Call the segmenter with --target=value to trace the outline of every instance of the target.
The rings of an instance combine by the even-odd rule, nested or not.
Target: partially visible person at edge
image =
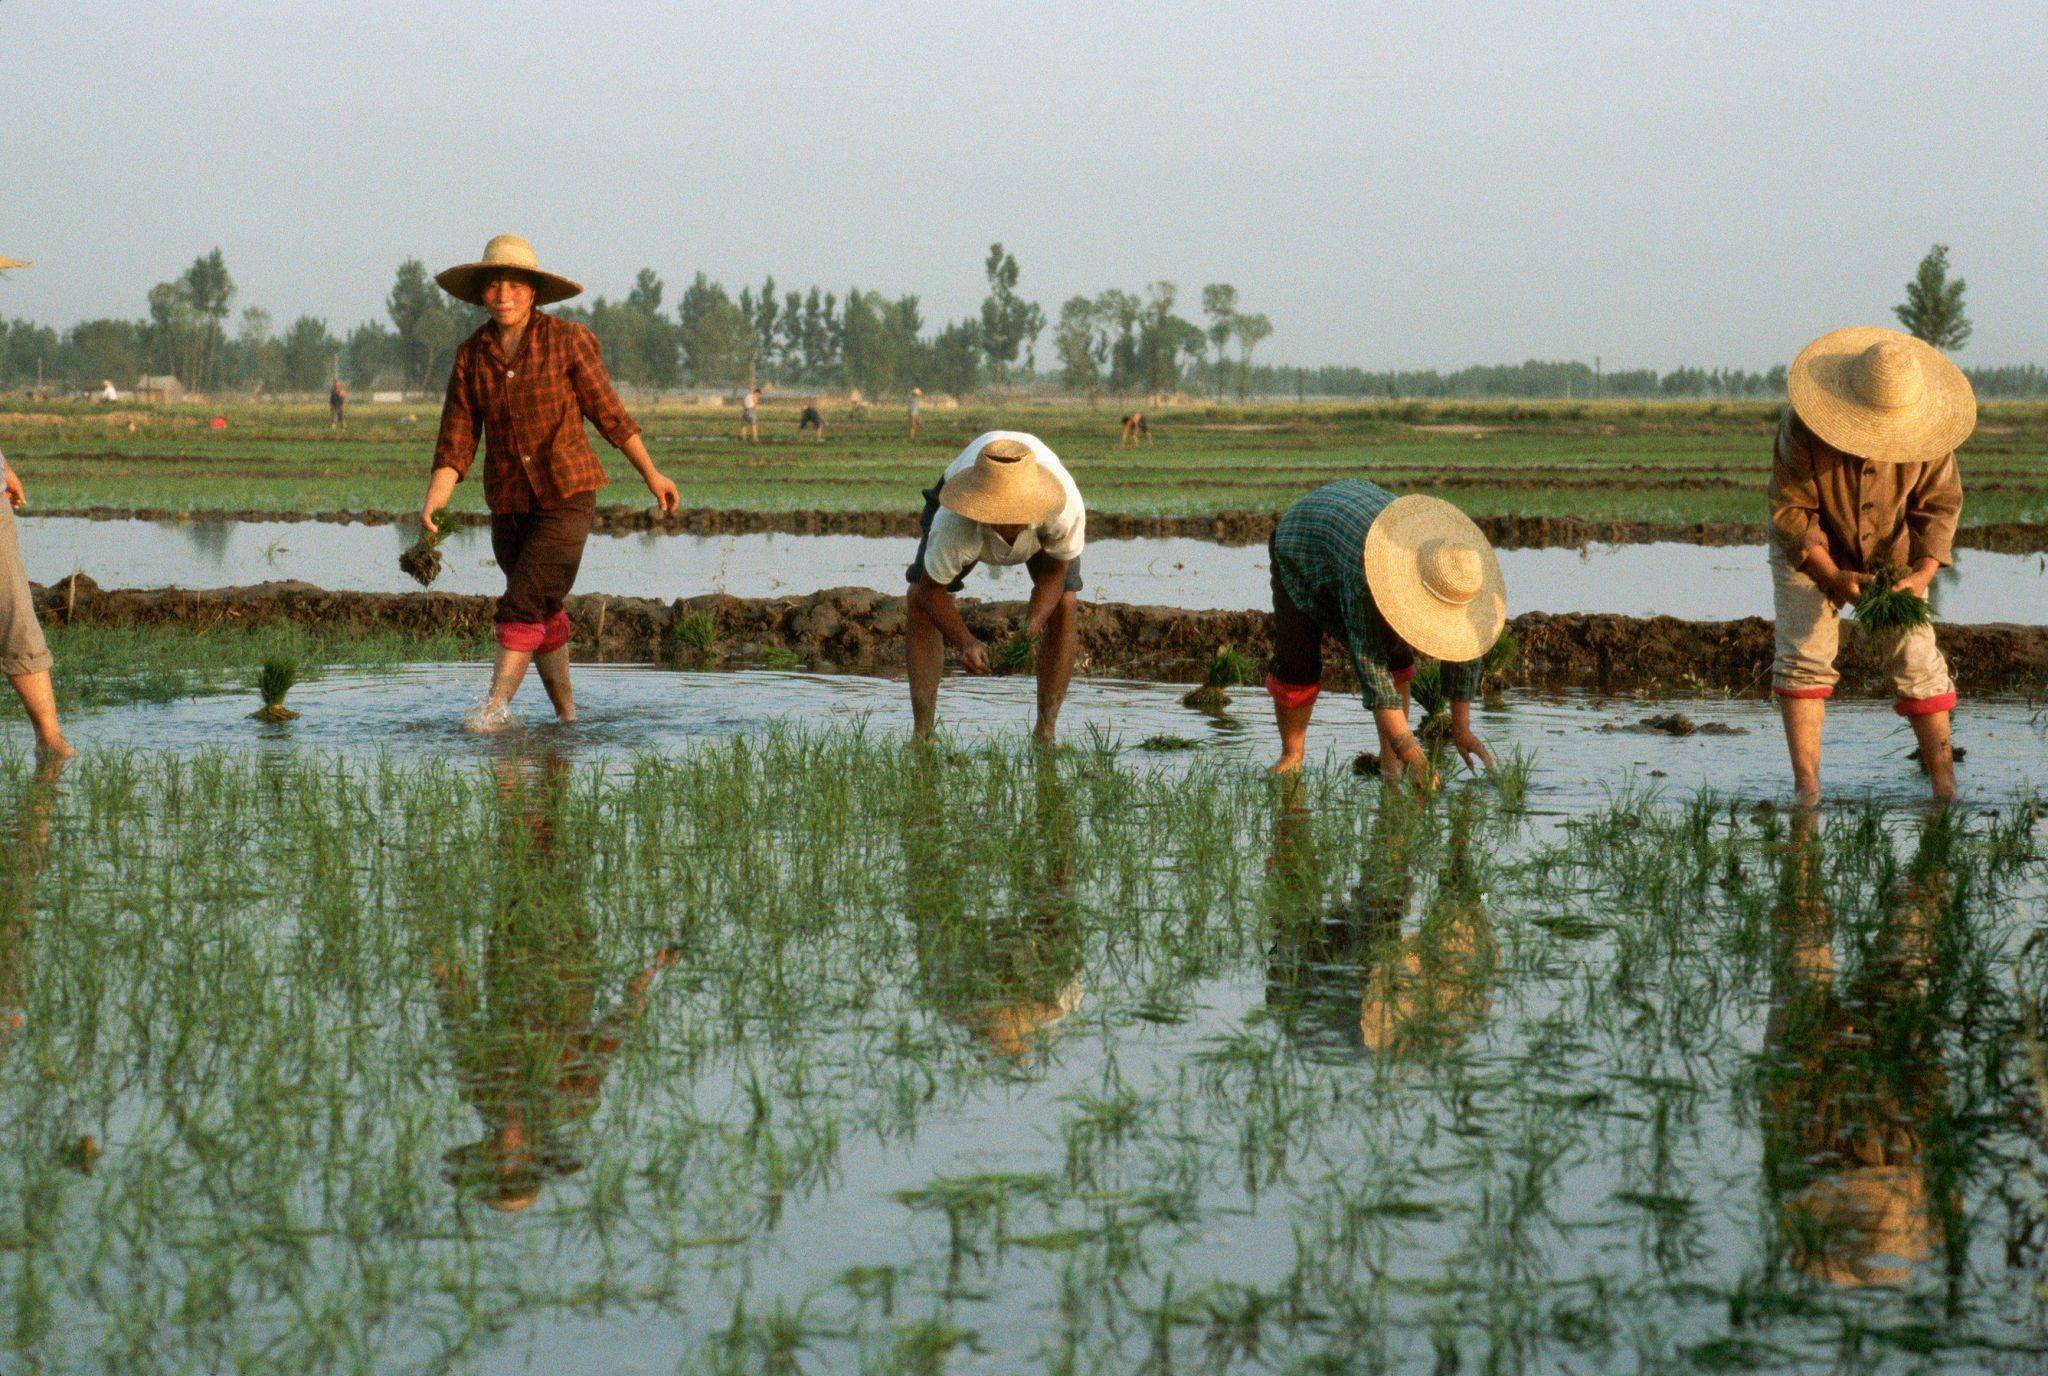
[[[8,675],[35,732],[38,755],[48,758],[68,757],[75,753],[64,737],[58,719],[51,676],[52,658],[38,619],[21,555],[14,513],[26,503],[25,491],[16,471],[0,455],[0,479],[4,479],[5,503],[0,506],[0,671]],[[31,265],[0,255],[0,272]]]
[[[571,628],[563,605],[575,578],[594,513],[594,493],[609,482],[583,430],[586,417],[633,463],[664,514],[677,509],[678,489],[657,470],[611,383],[592,331],[535,309],[580,294],[580,284],[540,268],[530,244],[515,235],[499,235],[488,242],[482,260],[446,269],[435,280],[455,298],[483,306],[492,318],[459,346],[452,369],[421,522],[437,532],[437,516],[472,465],[481,425],[486,446],[485,482],[493,552],[508,584],[494,614],[498,653],[489,696],[468,724],[486,732],[502,725],[529,664],[535,665],[560,721],[575,720],[567,651]]]
[[[1494,766],[1490,751],[1470,726],[1471,704],[1480,687],[1482,658],[1504,629],[1507,608],[1499,563],[1481,530],[1461,511],[1443,500],[1419,495],[1398,497],[1367,481],[1348,479],[1327,484],[1298,500],[1281,516],[1269,544],[1272,579],[1272,656],[1265,685],[1275,704],[1282,753],[1273,771],[1290,774],[1303,764],[1307,730],[1321,683],[1323,636],[1333,636],[1351,658],[1359,689],[1377,727],[1383,775],[1433,787],[1436,778],[1426,752],[1408,725],[1408,689],[1418,654],[1439,659],[1452,722],[1451,740],[1469,767]]]
[[[907,657],[915,736],[926,739],[933,731],[945,645],[953,645],[966,672],[983,676],[992,670],[987,649],[967,627],[952,597],[978,562],[1004,566],[1024,564],[1031,581],[1024,632],[1036,637],[1037,715],[1033,739],[1049,746],[1055,739],[1057,718],[1072,676],[1078,644],[1078,592],[1083,588],[1080,560],[1085,541],[1085,505],[1075,481],[1053,451],[1033,434],[994,430],[976,438],[948,465],[939,483],[924,492],[920,543],[908,570]]]
[[[742,399],[741,439],[747,443],[758,443],[758,409],[763,390],[758,386],[751,386]]]
[[[1924,598],[1936,571],[1949,563],[1963,496],[1954,452],[1974,430],[1977,408],[1970,383],[1960,370],[1932,346],[1903,333],[1879,327],[1855,327],[1831,332],[1805,347],[1788,370],[1789,405],[1777,431],[1769,495],[1775,622],[1774,692],[1780,703],[1798,801],[1818,803],[1825,705],[1836,684],[1840,612],[1855,603],[1877,569],[1887,565],[1907,570],[1894,587]],[[1895,710],[1911,724],[1934,796],[1947,801],[1956,792],[1949,723],[1958,694],[1931,625],[1924,624],[1881,639],[1882,671],[1895,693]]]
[[[921,388],[912,387],[907,403],[908,439],[916,440],[920,424],[921,402],[922,394]]]
[[[338,377],[331,381],[330,395],[331,428],[346,428],[345,411],[348,392]]]
[[[809,430],[815,442],[822,443],[823,437],[823,419],[821,410],[815,401],[805,404],[799,422],[799,439]]]

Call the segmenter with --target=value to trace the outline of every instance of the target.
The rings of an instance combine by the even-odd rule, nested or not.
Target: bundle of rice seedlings
[[[996,673],[1006,674],[1019,672],[1033,665],[1037,643],[1037,637],[1020,628],[1002,642],[991,657],[991,667]]]
[[[439,531],[430,531],[423,525],[419,536],[413,545],[399,556],[400,569],[423,586],[430,586],[440,573],[442,565],[442,557],[439,546],[452,525],[448,513],[442,512]]]
[[[1905,576],[1906,571],[1888,563],[1875,569],[1853,609],[1856,622],[1864,631],[1886,634],[1901,633],[1932,622],[1933,612],[1929,600],[1912,593],[1897,590],[1895,584]]]
[[[1183,705],[1202,711],[1219,711],[1228,705],[1227,688],[1253,683],[1257,677],[1257,669],[1250,657],[1226,644],[1217,648],[1205,670],[1203,684],[1182,697]]]
[[[297,719],[300,714],[283,706],[285,696],[296,682],[297,668],[294,661],[283,659],[271,659],[264,663],[256,684],[263,705],[250,715],[252,719],[268,723],[283,723]]]

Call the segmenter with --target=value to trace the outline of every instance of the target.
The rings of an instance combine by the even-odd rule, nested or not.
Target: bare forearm
[[[424,506],[430,510],[437,509],[448,502],[459,480],[458,471],[449,467],[437,467],[432,473]]]
[[[911,594],[930,618],[945,640],[957,650],[962,650],[975,642],[975,638],[965,624],[950,593],[935,584],[927,582],[917,586]]]
[[[636,434],[629,437],[621,447],[622,452],[644,481],[658,471],[647,450],[641,435]]]
[[[1029,600],[1027,628],[1032,635],[1040,633],[1056,608],[1064,592],[1066,577],[1066,564],[1056,564],[1045,577],[1035,578]]]

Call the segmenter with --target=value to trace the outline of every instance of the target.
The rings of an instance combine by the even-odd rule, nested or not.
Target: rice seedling
[[[772,644],[762,647],[760,654],[760,664],[763,669],[781,672],[793,671],[802,668],[804,662],[802,656],[787,647]]]
[[[1199,748],[1201,742],[1196,739],[1168,734],[1155,734],[1140,741],[1137,748],[1143,751],[1159,753],[1193,750]]]
[[[1315,769],[1286,785],[1197,755],[1183,765],[1001,744],[932,751],[844,728],[771,733],[585,767],[530,744],[474,766],[415,756],[90,755],[61,772],[0,759],[0,1188],[9,1197],[6,1362],[28,1369],[522,1369],[572,1346],[587,1366],[631,1366],[652,1344],[682,1370],[1205,1369],[1640,1369],[1748,1359],[1803,1372],[1857,1369],[1882,1350],[1916,1369],[1962,1372],[2042,1357],[2031,1308],[2048,1244],[2048,1167],[2038,993],[2048,945],[2028,941],[2048,889],[2037,810],[1925,818],[1845,805],[1817,818],[1637,792],[1565,821],[1507,807],[1508,783],[1420,799]]]
[[[1226,689],[1255,682],[1258,674],[1257,667],[1249,657],[1226,644],[1217,647],[1205,669],[1203,683],[1182,698],[1183,705],[1205,712],[1219,712],[1230,703]]]
[[[452,527],[450,519],[445,516],[438,529],[430,529],[422,525],[416,541],[401,554],[398,562],[401,570],[424,587],[431,586],[441,572],[443,558],[440,547],[447,533]]]
[[[1932,604],[1924,597],[1897,590],[1896,585],[1905,575],[1905,569],[1887,564],[1875,568],[1853,608],[1853,614],[1859,627],[1872,634],[1898,634],[1929,623],[1933,616]]]
[[[662,642],[664,653],[669,659],[686,661],[706,657],[715,647],[718,640],[717,624],[710,614],[702,612],[691,612],[672,618],[663,631]]]
[[[1009,674],[1022,671],[1032,666],[1035,660],[1037,637],[1027,631],[1020,629],[1013,632],[1000,643],[990,658],[991,667],[999,674]]]
[[[274,657],[263,664],[255,685],[260,696],[262,705],[251,715],[252,719],[271,724],[280,724],[296,720],[300,714],[284,705],[285,697],[298,680],[298,667],[295,661]]]

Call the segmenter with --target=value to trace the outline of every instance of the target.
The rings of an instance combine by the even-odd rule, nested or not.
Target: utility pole
[[[1596,399],[1602,395],[1602,371],[1601,356],[1595,355],[1595,390],[1594,394]]]

